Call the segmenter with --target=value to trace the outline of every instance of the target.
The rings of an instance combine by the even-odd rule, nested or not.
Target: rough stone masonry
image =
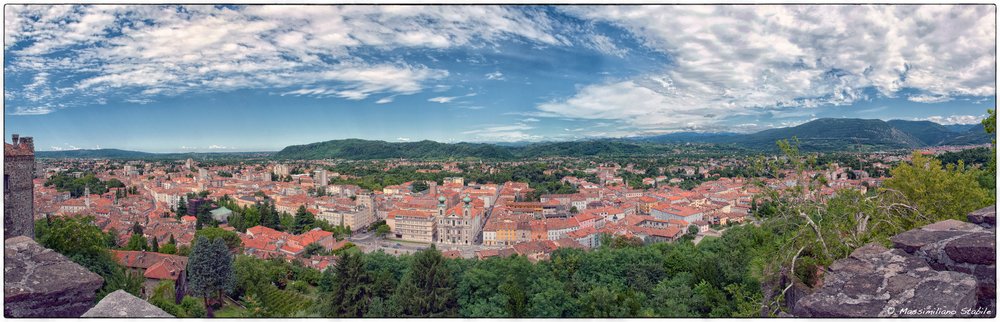
[[[822,286],[795,303],[791,313],[798,317],[996,317],[996,268],[995,264],[996,234],[995,222],[996,210],[994,205],[968,214],[971,223],[951,220],[930,224],[892,237],[893,250],[871,243],[858,249],[847,258],[834,262],[825,276]]]
[[[33,141],[31,137],[20,137],[16,134],[12,134],[12,144],[4,143],[4,239],[19,236],[27,236],[34,239],[33,180],[35,161]]]
[[[19,236],[5,240],[4,247],[4,317],[79,317],[94,305],[96,293],[103,283],[103,278],[54,251],[43,247],[27,236]]]

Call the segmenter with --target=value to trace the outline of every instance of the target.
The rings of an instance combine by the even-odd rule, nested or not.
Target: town
[[[413,168],[413,172],[455,175],[437,181],[411,181],[371,191],[352,184],[336,184],[353,175],[331,171],[334,161],[312,161],[243,163],[228,165],[203,164],[191,159],[176,161],[141,161],[78,159],[41,159],[34,179],[36,219],[64,216],[93,216],[101,230],[115,234],[118,246],[127,247],[141,226],[142,240],[162,244],[171,243],[177,254],[185,255],[199,228],[215,226],[238,234],[242,253],[263,259],[278,258],[297,260],[321,271],[335,261],[335,256],[311,256],[318,251],[328,253],[350,245],[364,252],[382,251],[393,255],[412,253],[433,245],[449,257],[478,258],[516,254],[540,261],[558,247],[598,248],[603,235],[637,237],[646,243],[675,241],[689,235],[698,239],[720,235],[727,227],[752,221],[751,209],[761,186],[752,183],[758,180],[769,188],[795,185],[788,169],[770,178],[720,177],[721,170],[749,166],[740,158],[711,159],[707,166],[682,165],[642,169],[633,164],[584,162],[579,166],[566,162],[550,163],[543,173],[582,174],[556,177],[559,184],[574,192],[539,194],[529,183],[516,181],[478,183],[465,181],[462,168],[472,170],[481,163],[396,161],[391,164]],[[866,190],[880,185],[884,177],[830,162],[824,170],[806,174],[826,178],[820,192],[827,197],[842,189]],[[852,156],[875,170],[886,171],[892,164],[909,159],[906,154],[873,154]],[[279,217],[278,221],[249,220],[247,211],[263,208]],[[487,172],[532,162],[495,162]],[[640,186],[630,186],[623,177],[639,177]],[[699,182],[687,189],[678,186],[685,181]],[[74,180],[85,184],[72,186]]]

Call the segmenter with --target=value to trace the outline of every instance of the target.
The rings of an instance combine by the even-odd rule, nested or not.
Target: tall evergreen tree
[[[176,214],[179,219],[181,217],[187,214],[187,207],[185,197],[181,197],[178,201],[178,203],[175,209],[176,209]]]
[[[324,279],[328,280],[327,284],[330,287],[328,301],[322,310],[323,316],[334,317],[363,317],[367,309],[371,296],[371,278],[364,268],[364,264],[361,255],[347,252],[339,260],[335,270],[328,270],[324,275]]]
[[[456,283],[453,279],[451,271],[445,265],[445,259],[437,249],[433,247],[419,252],[414,255],[411,270],[403,279],[394,297],[395,302],[399,304],[403,316],[434,317],[449,317],[457,315],[457,298],[455,294]]]
[[[157,237],[154,236],[151,241],[149,250],[153,252],[159,252],[159,246]]]
[[[273,205],[269,201],[265,201],[262,205],[261,210],[261,221],[260,225],[274,229],[280,230],[280,220],[279,215]]]
[[[306,206],[300,206],[298,209],[294,218],[294,233],[299,234],[311,228],[315,223],[315,216],[304,207]]]
[[[222,237],[211,240],[200,235],[189,257],[187,270],[188,278],[188,288],[191,293],[203,297],[208,318],[214,316],[210,303],[210,298],[221,300],[222,292],[230,292],[235,284],[235,277],[233,271],[233,259]]]

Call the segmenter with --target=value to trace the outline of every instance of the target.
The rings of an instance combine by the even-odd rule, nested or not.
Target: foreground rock
[[[130,294],[123,290],[118,290],[108,295],[95,306],[82,315],[82,317],[98,317],[121,318],[169,317],[174,317],[159,308]]]
[[[977,296],[977,286],[975,278],[968,274],[946,271],[935,271],[923,260],[896,249],[890,250],[878,245],[870,244],[858,249],[847,258],[834,262],[825,277],[822,288],[798,301],[793,310],[793,314],[798,317],[943,317],[970,316],[961,310],[976,308]]]
[[[800,317],[996,317],[996,240],[995,205],[968,214],[969,222],[946,220],[908,231],[892,237],[893,250],[874,244],[867,245],[856,250],[847,258],[833,262],[825,276],[822,286],[793,303],[792,314]]]
[[[21,236],[5,240],[4,251],[4,317],[79,317],[89,308],[94,305],[96,291],[102,286],[103,280],[100,276],[71,261],[64,256],[52,250],[44,248],[29,237]]]

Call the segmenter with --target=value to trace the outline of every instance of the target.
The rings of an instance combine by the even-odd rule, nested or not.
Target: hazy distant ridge
[[[392,142],[356,139],[344,139],[289,146],[275,153],[264,152],[214,153],[152,153],[114,149],[55,151],[39,151],[36,156],[50,158],[167,159],[237,157],[272,157],[278,159],[351,159],[355,160],[403,158],[408,159],[428,159],[467,158],[504,160],[552,156],[574,157],[600,155],[605,156],[660,154],[670,152],[671,148],[662,144],[689,143],[707,143],[728,145],[762,151],[776,151],[775,141],[795,137],[799,139],[802,149],[806,151],[826,151],[853,150],[863,146],[873,149],[909,149],[932,146],[985,144],[992,142],[993,136],[984,132],[982,125],[945,126],[929,121],[918,121],[826,118],[815,120],[793,127],[771,129],[749,134],[725,133],[703,133],[685,132],[654,136],[620,139],[601,139],[581,141],[533,143],[529,144],[445,143],[426,140],[415,142]]]

